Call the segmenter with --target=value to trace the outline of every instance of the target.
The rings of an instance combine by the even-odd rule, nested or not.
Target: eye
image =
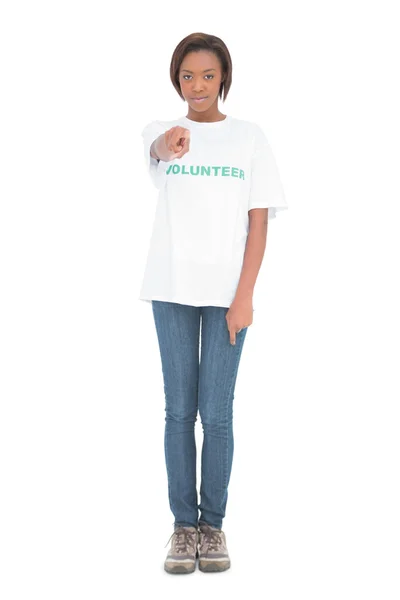
[[[209,77],[214,78],[214,75],[210,74],[208,74],[204,77]],[[192,77],[189,75],[184,74],[183,77],[183,79],[186,79],[186,77]]]

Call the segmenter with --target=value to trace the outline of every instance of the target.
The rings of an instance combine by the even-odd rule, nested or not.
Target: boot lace
[[[174,545],[175,549],[177,553],[187,553],[187,546],[189,545],[193,547],[195,546],[197,535],[197,531],[190,530],[183,526],[181,527],[177,527],[172,534],[167,542],[166,547],[173,536],[175,536]]]
[[[204,536],[204,540],[207,544],[207,549],[206,556],[209,551],[216,551],[220,550],[223,543],[222,532],[221,530],[213,529],[207,525],[202,525],[201,532]]]

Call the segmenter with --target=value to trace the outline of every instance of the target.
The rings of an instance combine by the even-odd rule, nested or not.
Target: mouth
[[[209,97],[200,97],[198,98],[192,98],[193,101],[197,103],[200,103],[207,99]]]

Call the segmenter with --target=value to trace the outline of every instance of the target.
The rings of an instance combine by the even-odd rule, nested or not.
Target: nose
[[[202,91],[203,91],[204,88],[202,84],[203,83],[201,79],[199,81],[195,80],[193,80],[192,92],[195,94],[197,94]]]

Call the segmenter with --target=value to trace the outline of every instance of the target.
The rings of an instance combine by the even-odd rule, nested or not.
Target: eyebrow
[[[208,68],[210,69],[206,69],[202,72],[212,71],[210,70],[217,70],[213,68]],[[193,73],[192,71],[185,69],[180,69],[183,71],[190,72],[188,73]]]

